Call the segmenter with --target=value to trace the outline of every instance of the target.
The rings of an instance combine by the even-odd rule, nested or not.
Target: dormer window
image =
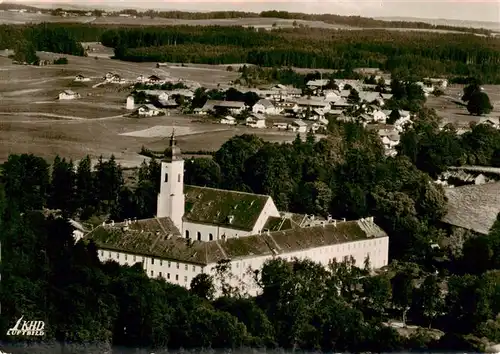
[[[231,224],[232,224],[234,220],[234,216],[233,215],[229,215],[228,218],[228,223]]]

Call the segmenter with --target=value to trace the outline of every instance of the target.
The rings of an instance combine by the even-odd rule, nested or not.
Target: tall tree
[[[77,205],[76,196],[76,173],[72,162],[67,162],[64,158],[62,159],[58,156],[55,157],[52,167],[52,171],[50,193],[48,203],[49,208],[55,209],[59,209],[67,216],[71,217],[76,210]]]

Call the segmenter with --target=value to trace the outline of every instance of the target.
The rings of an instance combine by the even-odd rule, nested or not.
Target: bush
[[[57,65],[63,65],[68,64],[68,59],[66,57],[62,57],[57,59],[52,62]]]

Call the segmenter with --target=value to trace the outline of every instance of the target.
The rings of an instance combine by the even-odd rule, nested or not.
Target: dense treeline
[[[500,82],[500,74],[498,70],[500,40],[471,35],[401,32],[395,33],[381,30],[367,31],[330,31],[322,29],[282,29],[270,31],[254,31],[250,29],[211,26],[199,27],[180,26],[167,28],[142,28],[111,30],[103,34],[101,43],[115,48],[116,57],[123,60],[142,61],[189,62],[211,64],[228,64],[244,62],[269,67],[292,66],[310,68],[346,69],[356,67],[378,67],[397,75],[440,76],[474,76],[482,78],[486,82]]]
[[[489,35],[492,31],[485,29],[479,29],[462,27],[458,27],[442,25],[433,25],[428,23],[422,22],[392,21],[386,21],[370,18],[358,16],[344,16],[332,14],[315,14],[293,13],[282,11],[264,11],[260,13],[260,17],[276,18],[311,21],[322,21],[327,23],[344,25],[353,27],[370,28],[404,28],[427,29],[448,30]]]
[[[195,26],[145,27],[132,26],[124,27],[108,25],[99,26],[86,24],[42,24],[38,25],[0,25],[0,48],[15,48],[20,41],[31,42],[36,49],[70,54],[83,55],[85,50],[77,42],[101,41],[104,45],[115,48],[115,55],[118,59],[134,61],[156,61],[215,64],[249,63],[269,67],[285,67],[292,66],[310,68],[348,69],[356,67],[377,67],[399,76],[412,74],[423,77],[434,76],[462,77],[473,76],[480,78],[485,83],[500,83],[498,65],[500,58],[500,40],[472,35],[411,32],[392,32],[381,30],[365,31],[361,30],[337,31],[309,28],[277,29],[270,31],[257,31],[240,27]]]
[[[81,160],[75,170],[73,163],[57,157],[52,165],[33,155],[12,155],[3,166],[0,193],[0,231],[2,246],[2,303],[4,312],[0,322],[0,334],[5,339],[6,329],[21,315],[46,321],[47,339],[78,342],[111,341],[116,345],[145,346],[167,346],[171,348],[260,346],[332,351],[452,350],[481,351],[487,341],[499,341],[498,304],[500,276],[497,270],[500,239],[500,219],[487,237],[467,240],[462,254],[454,258],[444,250],[437,250],[430,246],[444,236],[437,223],[443,212],[445,200],[442,190],[405,157],[386,158],[377,136],[357,124],[331,121],[327,138],[317,141],[312,134],[288,144],[267,143],[252,135],[237,136],[226,142],[212,159],[186,159],[185,183],[271,194],[280,209],[350,218],[372,215],[389,234],[393,262],[388,271],[369,277],[365,270],[353,267],[351,261],[324,268],[309,261],[287,262],[277,259],[268,262],[260,271],[259,286],[263,293],[254,299],[223,282],[232,275],[224,261],[215,268],[221,298],[214,298],[214,279],[204,274],[193,279],[190,291],[157,279],[148,279],[140,264],[130,267],[121,267],[112,262],[100,264],[94,243],[72,243],[71,228],[63,218],[40,212],[41,208],[60,209],[63,216],[93,220],[100,216],[114,219],[154,216],[160,169],[156,159],[144,164],[138,169],[134,185],[125,185],[124,172],[113,159],[99,160],[93,169],[88,158]],[[408,338],[382,324],[392,319],[434,330],[419,330]],[[418,115],[421,122],[433,122],[433,113],[423,109]],[[438,340],[433,340],[436,330],[446,333]],[[417,155],[418,163],[427,156]],[[479,251],[486,256],[478,260]]]
[[[36,49],[34,50],[82,56],[86,53],[80,43],[85,38],[79,33],[79,30],[73,27],[73,32],[71,25],[51,24],[42,24],[40,25],[12,26],[13,25],[0,25],[0,49],[14,49],[18,48],[20,43],[27,43]]]

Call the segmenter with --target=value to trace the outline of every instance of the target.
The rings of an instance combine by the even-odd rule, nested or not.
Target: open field
[[[33,153],[51,160],[56,154],[77,160],[88,154],[94,157],[115,155],[118,161],[125,166],[137,165],[145,159],[137,154],[142,146],[155,150],[166,148],[173,126],[176,129],[182,149],[186,151],[211,150],[217,149],[232,136],[245,133],[255,133],[270,141],[293,141],[295,133],[278,132],[267,129],[260,130],[243,127],[225,127],[200,118],[179,115],[173,112],[168,116],[137,119],[125,116],[130,112],[124,109],[125,100],[130,91],[127,85],[107,84],[93,88],[95,84],[102,82],[102,77],[110,71],[120,74],[125,79],[133,80],[138,76],[156,74],[162,76],[169,74],[174,77],[196,81],[205,86],[214,87],[219,83],[224,84],[238,77],[238,73],[228,72],[223,66],[194,65],[164,69],[156,69],[153,63],[130,63],[101,58],[68,56],[69,65],[50,65],[41,67],[13,65],[7,57],[0,57],[0,160],[4,160],[12,153]],[[65,101],[56,100],[59,92],[65,89],[70,89],[80,94],[80,99]],[[92,82],[76,83],[72,80],[79,73],[92,78]],[[54,58],[58,56],[48,53],[38,53],[42,59]]]
[[[453,85],[448,88],[443,96],[439,97],[429,96],[427,102],[427,106],[436,110],[439,116],[443,117],[445,123],[452,123],[458,126],[468,126],[470,122],[476,122],[481,118],[470,115],[465,106],[458,104],[463,93],[463,85]],[[493,111],[488,115],[492,117],[500,117],[500,85],[483,85],[485,92],[489,95],[491,102],[494,107]]]

